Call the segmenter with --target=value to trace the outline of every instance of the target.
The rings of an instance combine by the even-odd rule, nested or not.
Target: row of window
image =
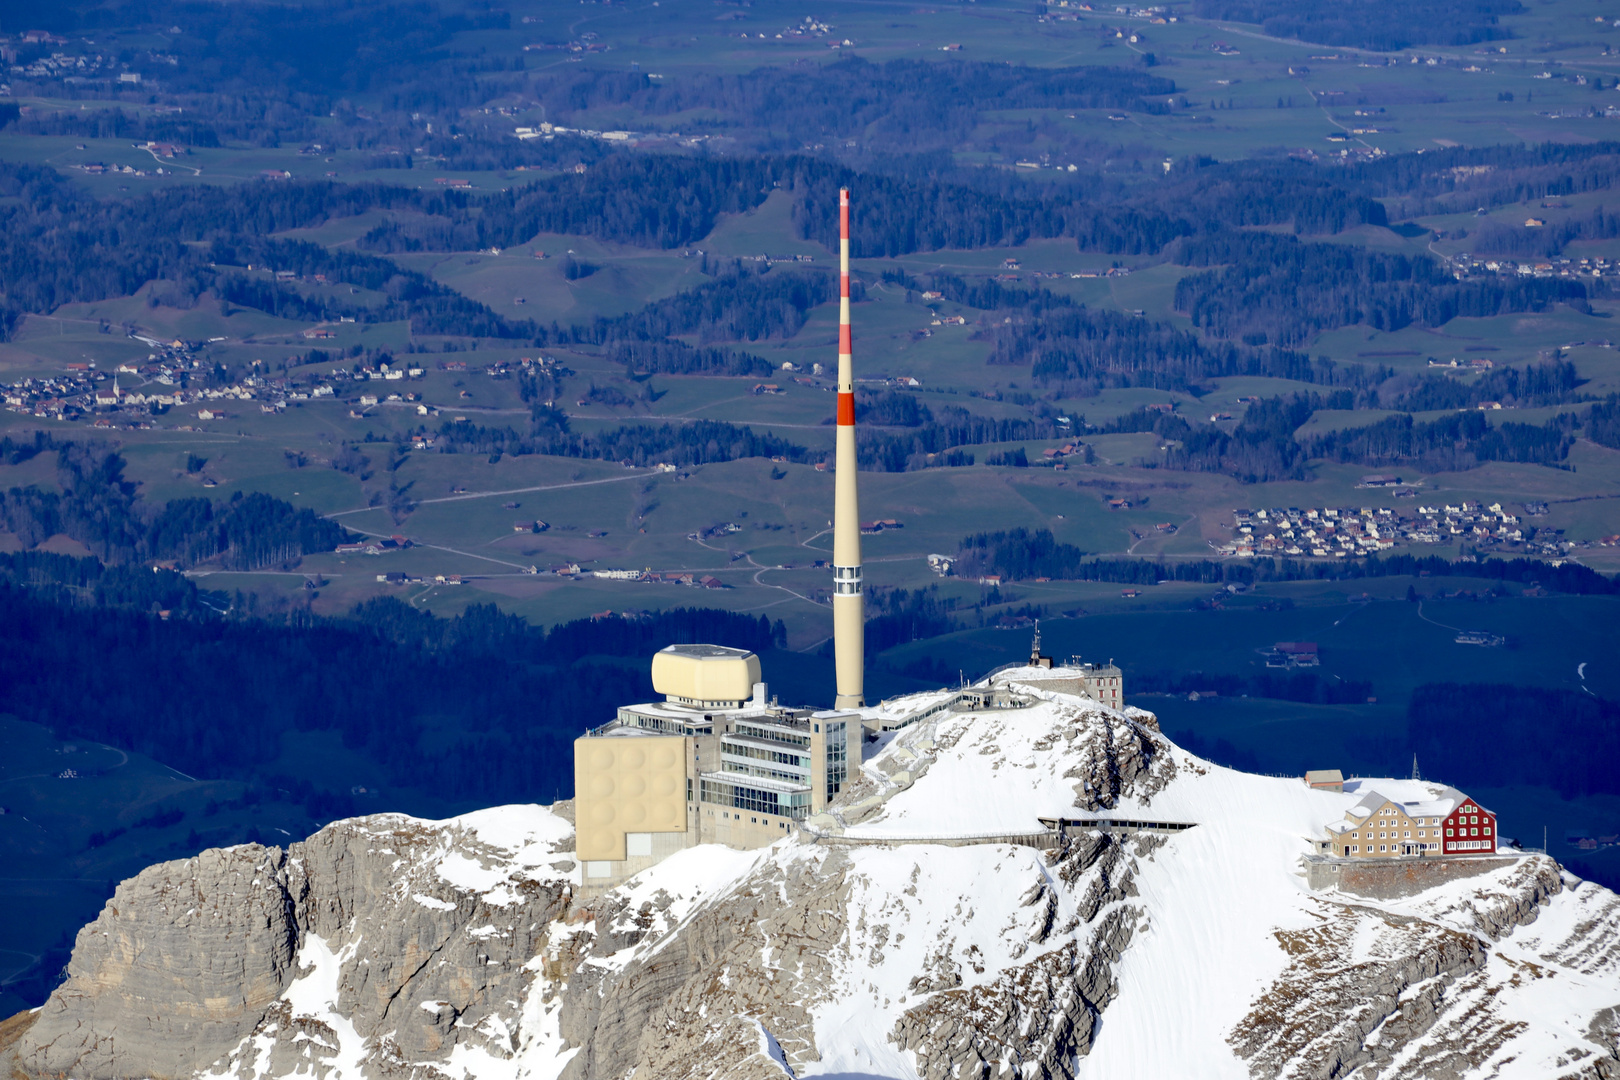
[[[736,734],[808,749],[811,743],[810,735],[802,735],[774,727],[756,726],[740,722],[735,727]]]
[[[724,819],[734,820],[741,822],[744,815],[740,813],[734,813],[722,811],[718,815]],[[756,816],[748,816],[749,823],[758,824],[760,819]],[[785,831],[787,827],[786,821],[777,823],[779,829]],[[771,822],[766,822],[767,826]]]
[[[724,772],[769,779],[798,784],[808,784],[808,776],[803,772],[795,772],[773,768],[763,765],[726,759],[722,759],[722,768]]]
[[[1377,847],[1377,852],[1399,852],[1405,845],[1397,844],[1382,844]],[[1414,845],[1421,850],[1434,850],[1439,848],[1439,843],[1425,842]],[[1360,845],[1353,844],[1346,846],[1345,851],[1350,854],[1361,854]],[[1372,844],[1366,844],[1366,852],[1370,854],[1375,852]]]
[[[829,721],[826,726],[826,797],[830,800],[840,792],[847,777],[847,762],[848,746],[846,721]]]
[[[620,709],[618,715],[618,720],[622,723],[645,730],[669,734],[694,736],[712,733],[712,724],[698,726],[681,719],[651,716],[627,709]]]
[[[1479,828],[1456,830],[1456,834],[1464,836],[1492,835],[1492,829],[1488,825],[1483,827],[1483,831]],[[1396,832],[1378,832],[1377,839],[1397,839],[1404,838],[1409,839],[1413,836],[1411,830],[1406,830],[1402,836],[1397,836]],[[1419,838],[1425,837],[1431,830],[1418,829],[1417,834]],[[1445,830],[1445,836],[1450,837],[1454,835],[1454,830],[1449,828]],[[1350,838],[1358,840],[1362,838],[1360,833],[1351,833]],[[1440,830],[1436,829],[1431,831],[1436,838],[1440,836]],[[1369,840],[1373,839],[1373,835],[1370,830],[1365,837]]]
[[[810,759],[795,752],[775,750],[737,742],[722,738],[722,753],[808,769],[810,763]]]
[[[808,816],[810,792],[783,793],[757,789],[747,785],[722,782],[703,778],[700,783],[700,797],[702,802],[742,810],[800,820]]]

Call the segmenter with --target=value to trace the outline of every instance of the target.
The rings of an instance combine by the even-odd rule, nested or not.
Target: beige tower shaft
[[[858,473],[853,386],[849,261],[849,192],[840,190],[840,319],[836,442],[835,447],[834,584],[833,608],[836,684],[835,709],[864,706],[864,605],[857,478]]]

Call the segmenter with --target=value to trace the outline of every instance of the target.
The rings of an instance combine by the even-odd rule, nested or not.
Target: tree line
[[[1300,40],[1333,47],[1353,47],[1389,52],[1417,45],[1466,45],[1512,38],[1511,31],[1500,24],[1500,16],[1520,14],[1526,9],[1518,0],[1363,0],[1357,4],[1326,7],[1296,5],[1285,0],[1197,0],[1193,9],[1202,18],[1258,24],[1267,35]]]
[[[81,542],[104,561],[121,565],[141,560],[171,560],[188,567],[212,561],[230,569],[244,570],[295,562],[305,554],[331,550],[350,536],[340,525],[261,493],[235,493],[222,505],[206,498],[174,499],[159,507],[150,506],[136,496],[135,485],[124,478],[122,457],[102,448],[72,442],[57,444],[57,475],[61,493],[32,486],[0,493],[0,519],[26,548],[62,533]]]
[[[0,166],[0,192],[17,198],[0,208],[0,334],[7,337],[23,313],[51,311],[62,304],[131,295],[151,281],[168,282],[165,298],[176,306],[192,306],[210,289],[223,300],[301,318],[411,319],[417,332],[513,337],[533,333],[526,325],[512,323],[425,276],[376,257],[299,242],[268,239],[267,234],[403,201],[387,188],[347,188],[331,184],[243,184],[228,188],[178,187],[136,199],[98,201],[80,192],[52,170],[8,163]],[[293,285],[247,277],[231,267],[248,264],[328,279],[383,293],[381,306],[317,295]]]
[[[1391,394],[1387,404],[1381,404],[1382,392],[1375,395],[1368,406],[1418,412],[1467,408],[1490,402],[1527,407],[1570,403],[1582,399],[1577,391],[1584,381],[1579,376],[1574,364],[1566,360],[1553,359],[1524,366],[1496,368],[1470,381],[1444,376],[1426,376],[1409,388]]]
[[[1387,202],[1392,220],[1474,211],[1477,207],[1499,207],[1530,201],[1609,190],[1620,183],[1620,142],[1603,141],[1582,144],[1541,142],[1436,149],[1419,154],[1390,155],[1370,162],[1354,163],[1335,170],[1335,180],[1348,191]]]
[[[1620,215],[1607,214],[1600,205],[1588,213],[1550,222],[1540,228],[1528,228],[1521,225],[1490,224],[1480,228],[1472,235],[1474,254],[1503,256],[1517,259],[1555,256],[1561,252],[1568,243],[1581,240],[1612,239],[1620,235]]]
[[[1460,786],[1497,787],[1524,785],[1554,788],[1565,798],[1597,794],[1620,794],[1620,779],[1609,764],[1620,758],[1620,705],[1581,691],[1497,684],[1434,683],[1417,686],[1409,700],[1407,712],[1408,740],[1421,760],[1445,760],[1448,781]]]
[[[1241,338],[1248,344],[1298,345],[1321,331],[1360,323],[1386,332],[1412,325],[1437,326],[1458,317],[1486,317],[1512,312],[1541,311],[1562,300],[1585,310],[1587,291],[1578,281],[1554,278],[1457,280],[1435,260],[1325,243],[1301,243],[1297,238],[1259,232],[1218,232],[1181,241],[1175,260],[1183,266],[1220,267],[1184,277],[1177,283],[1174,304],[1207,334],[1223,338]]]
[[[890,472],[911,471],[935,465],[971,465],[973,460],[959,455],[953,458],[949,452],[981,444],[1056,438],[1058,431],[1054,418],[1028,418],[988,417],[957,406],[944,406],[908,430],[857,429],[857,456],[860,468]]]
[[[1283,378],[1332,386],[1367,387],[1388,378],[1389,368],[1337,363],[1325,357],[1314,358],[1294,350],[1211,341],[1163,321],[1110,309],[1092,309],[1052,290],[938,273],[916,278],[898,269],[883,272],[884,281],[907,289],[908,295],[935,290],[946,300],[1002,315],[1002,320],[989,319],[974,333],[991,344],[990,365],[1030,365],[1032,376],[1043,385],[1060,385],[1089,397],[1105,388],[1136,387],[1188,391],[1206,379],[1242,375]]]
[[[1592,407],[1587,413],[1584,419],[1584,429],[1586,436],[1598,444],[1611,448],[1620,449],[1620,396],[1610,394],[1607,398]]]
[[[1490,425],[1482,412],[1469,410],[1421,423],[1409,415],[1390,416],[1376,423],[1327,432],[1307,439],[1303,452],[1310,457],[1372,466],[1413,465],[1425,471],[1461,471],[1490,460],[1549,465],[1565,460],[1574,441],[1574,416],[1565,413],[1541,425],[1508,422]]]
[[[769,433],[756,433],[751,427],[711,420],[697,420],[685,423],[633,423],[591,432],[573,432],[565,414],[542,405],[533,409],[534,418],[526,434],[509,427],[488,427],[468,421],[447,422],[438,429],[436,450],[446,453],[471,453],[489,456],[492,461],[503,455],[547,454],[564,457],[627,462],[638,467],[661,463],[683,466],[703,465],[756,457],[779,458],[797,462],[812,460],[811,451]]]
[[[911,152],[958,146],[970,136],[984,109],[1128,109],[1150,113],[1167,111],[1163,99],[1178,92],[1173,80],[1138,69],[1095,66],[1048,68],[967,60],[933,61],[898,59],[879,64],[851,55],[833,63],[762,67],[742,74],[690,73],[653,80],[643,73],[568,70],[536,82],[535,92],[551,115],[566,118],[600,109],[630,110],[653,121],[698,113],[721,115],[729,127],[770,134],[756,143],[760,148],[793,149],[830,138],[855,138]]]
[[[770,376],[775,370],[771,364],[758,356],[735,349],[709,346],[694,347],[678,340],[637,342],[614,342],[607,354],[614,363],[623,364],[631,377],[654,374],[696,374],[730,376]]]
[[[1163,560],[1128,557],[1093,557],[1078,547],[1057,540],[1048,529],[1032,531],[1021,527],[966,536],[959,544],[954,572],[965,578],[1000,575],[1006,582],[1044,577],[1059,580],[1081,580],[1150,586],[1165,581],[1251,585],[1262,582],[1353,580],[1398,576],[1475,579],[1499,583],[1538,584],[1552,591],[1574,595],[1620,595],[1620,580],[1575,563],[1554,564],[1530,558],[1450,559],[1436,555],[1387,554],[1355,560],[1295,560],[1266,557],[1237,560]]]
[[[133,199],[98,202],[79,192],[50,169],[15,165],[0,166],[0,193],[18,197],[0,210],[0,282],[6,294],[0,324],[68,302],[129,295],[151,280],[167,280],[176,303],[191,303],[211,287],[231,302],[300,317],[410,318],[421,332],[534,338],[538,341],[601,340],[606,334],[653,340],[701,320],[714,338],[774,333],[793,324],[784,307],[814,302],[816,275],[803,276],[790,295],[750,295],[760,284],[735,274],[740,303],[764,302],[760,316],[701,319],[701,307],[720,287],[650,305],[648,311],[587,327],[542,329],[508,319],[382,257],[396,251],[511,247],[546,232],[583,233],[603,240],[666,248],[690,245],[710,233],[722,214],[750,211],[775,189],[791,193],[800,235],[832,245],[838,188],[853,185],[862,193],[854,208],[858,256],[898,255],[937,248],[1016,244],[1037,236],[1069,236],[1084,248],[1115,253],[1155,253],[1176,241],[1176,258],[1187,265],[1227,267],[1182,280],[1176,300],[1210,334],[1288,345],[1324,328],[1358,320],[1386,328],[1453,317],[1543,308],[1557,298],[1580,303],[1585,291],[1572,281],[1454,282],[1433,263],[1221,227],[1292,220],[1298,229],[1337,229],[1376,220],[1375,202],[1287,166],[1209,167],[1177,182],[1104,207],[1051,192],[862,173],[816,158],[696,158],[628,153],[610,155],[586,170],[487,195],[303,182],[180,187]],[[1191,343],[1158,329],[1113,325],[1096,313],[1024,339],[1008,334],[997,359],[1037,354],[1042,376],[1119,381],[1118,366],[1142,370],[1140,386],[1167,375],[1156,368],[1187,366]],[[371,254],[262,239],[266,235],[377,209],[418,211],[376,227],[359,245]],[[244,278],[225,267],[279,263],[387,295],[362,303],[280,283]],[[1200,369],[1227,374],[1311,367],[1309,361],[1216,350],[1198,356]],[[968,304],[1051,307],[1037,291],[942,280]],[[1069,343],[1071,335],[1085,342],[1121,339],[1123,362],[1105,360],[1117,350]],[[1200,201],[1190,193],[1206,182],[1234,197]],[[1310,285],[1304,293],[1282,288],[1284,279]]]
[[[482,604],[453,619],[435,618],[389,597],[368,602],[342,618],[321,618],[300,607],[280,619],[184,615],[178,603],[168,619],[128,607],[62,602],[52,594],[0,581],[0,678],[7,687],[7,710],[67,738],[88,738],[150,756],[196,776],[254,781],[281,756],[285,739],[334,731],[347,748],[382,767],[395,806],[408,812],[423,797],[471,807],[503,802],[546,801],[572,794],[571,741],[585,729],[611,719],[618,704],[652,696],[646,657],[670,642],[719,640],[759,652],[780,645],[783,631],[761,618],[704,609],[683,609],[635,619],[584,620],[545,631]]]

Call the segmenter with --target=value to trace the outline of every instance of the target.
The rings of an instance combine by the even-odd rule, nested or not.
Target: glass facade
[[[735,726],[735,735],[754,738],[770,742],[786,744],[807,750],[811,744],[809,735],[797,733],[788,728],[771,725],[752,724],[745,722],[738,722]]]
[[[826,796],[829,801],[839,793],[847,779],[848,759],[847,721],[829,721],[825,725],[826,745]]]
[[[801,820],[809,815],[810,792],[780,792],[737,782],[721,781],[707,776],[701,779],[701,798],[704,803]]]
[[[742,757],[789,766],[799,769],[808,769],[810,765],[810,757],[791,751],[759,746],[726,737],[722,739],[722,752],[727,755]]]
[[[617,715],[617,722],[623,725],[658,733],[690,736],[712,734],[713,724],[704,717],[702,722],[696,723],[679,718],[654,715],[650,715],[633,708],[619,708]]]
[[[721,769],[725,772],[774,780],[787,783],[803,785],[807,785],[807,778],[804,773],[772,768],[768,766],[723,757]]]

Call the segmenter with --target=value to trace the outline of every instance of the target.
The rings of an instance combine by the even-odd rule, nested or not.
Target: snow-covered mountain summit
[[[122,886],[98,921],[80,933],[68,980],[42,1009],[0,1034],[22,1076],[148,1076],[501,1078],[874,1077],[1612,1077],[1620,1071],[1620,900],[1536,855],[1492,860],[1480,874],[1380,898],[1336,887],[1312,891],[1303,867],[1317,837],[1361,797],[1222,769],[1173,747],[1151,716],[1040,688],[1034,670],[999,674],[1004,692],[973,711],[943,710],[887,736],[837,803],[800,834],[753,853],[707,845],[683,850],[584,907],[567,807],[504,807],[438,823],[385,814],[336,824],[285,851],[245,846],[151,868]],[[932,698],[925,695],[867,710],[873,717],[925,712]]]

